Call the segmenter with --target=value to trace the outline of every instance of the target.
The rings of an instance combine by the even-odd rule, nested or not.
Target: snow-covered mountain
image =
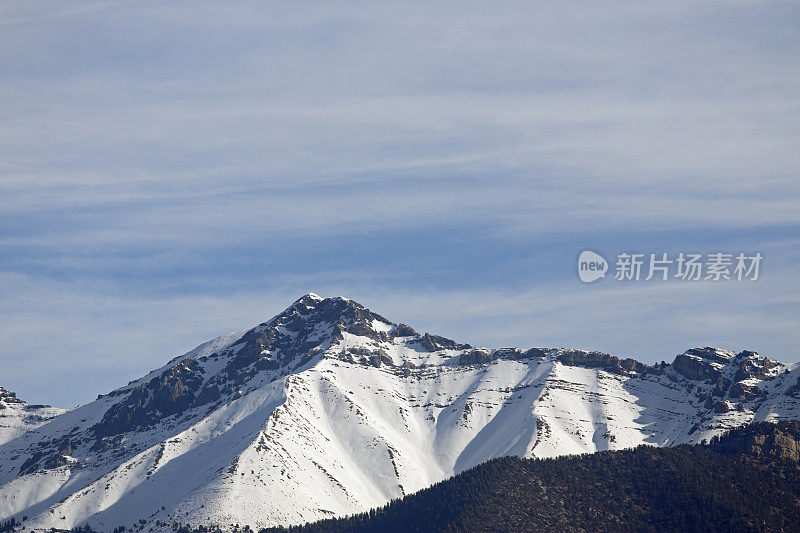
[[[67,410],[43,405],[31,405],[17,398],[16,394],[0,386],[0,445],[12,440],[27,431],[42,425],[56,416],[65,412]]]
[[[748,421],[800,418],[800,366],[786,365],[749,351],[734,353],[713,348],[690,349],[669,364],[648,365],[602,353],[568,349],[477,348],[391,322],[351,300],[306,295],[265,324],[211,340],[130,384],[71,411],[18,407],[4,388],[0,401],[0,424],[0,520],[26,517],[25,530],[84,525],[107,531],[120,525],[158,531],[173,523],[265,526],[297,523],[365,510],[420,489],[488,459],[509,454],[541,457],[629,447],[644,443],[661,446],[702,440]]]

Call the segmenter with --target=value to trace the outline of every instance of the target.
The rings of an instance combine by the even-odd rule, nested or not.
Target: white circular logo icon
[[[587,250],[580,253],[578,260],[578,274],[581,281],[585,283],[589,283],[605,277],[608,267],[607,261],[600,255],[592,251]]]

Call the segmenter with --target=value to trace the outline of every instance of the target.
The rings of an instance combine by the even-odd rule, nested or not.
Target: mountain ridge
[[[361,511],[420,489],[491,458],[506,455],[542,457],[630,447],[645,443],[662,446],[704,440],[746,422],[800,417],[799,370],[748,350],[735,353],[710,347],[689,349],[670,363],[651,365],[599,352],[559,348],[478,348],[395,323],[344,297],[324,298],[308,293],[266,322],[207,342],[125,386],[25,430],[0,447],[0,519],[30,517],[25,528],[72,527],[83,524],[109,529],[139,522],[248,523],[254,527],[299,523]]]

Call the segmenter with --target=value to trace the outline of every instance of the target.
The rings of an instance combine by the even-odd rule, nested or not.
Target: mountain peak
[[[99,438],[110,437],[130,431],[154,427],[161,419],[200,408],[212,410],[291,373],[295,373],[323,358],[330,349],[351,335],[377,342],[388,339],[386,333],[395,325],[354,301],[342,297],[324,298],[309,292],[270,320],[242,333],[223,336],[171,361],[167,366],[128,386],[113,392],[109,396],[126,395],[125,399],[111,406],[93,430]]]
[[[308,292],[293,302],[290,308],[295,305],[300,304],[308,305],[312,305],[315,303],[326,299],[312,292]]]
[[[786,366],[751,351],[733,352],[710,347],[692,348],[677,356],[672,364],[649,365],[601,352],[562,348],[477,348],[393,322],[352,300],[307,293],[265,323],[209,341],[138,380],[67,413],[12,407],[0,411],[0,429],[12,422],[11,430],[0,431],[0,501],[8,502],[8,516],[32,516],[30,524],[38,529],[73,527],[87,523],[105,530],[118,525],[130,526],[146,516],[148,522],[233,523],[232,519],[255,526],[301,523],[324,516],[351,514],[415,491],[493,457],[510,454],[543,457],[653,444],[666,445],[702,441],[726,429],[754,420],[798,417],[800,410],[800,368]],[[14,498],[21,486],[37,500]],[[2,398],[16,398],[0,388]]]
[[[5,404],[23,405],[26,403],[22,400],[17,398],[16,393],[10,391],[1,386],[0,387],[0,403]]]
[[[737,353],[727,350],[712,347],[691,348],[681,354],[677,355],[673,363],[673,368],[685,377],[692,380],[698,381],[726,379],[730,381],[739,381],[758,376],[761,380],[782,365],[776,360],[761,356],[757,352],[746,350]]]
[[[314,293],[309,292],[296,300],[288,307],[261,326],[267,326],[275,324],[294,316],[298,316],[316,315],[321,312],[326,315],[326,319],[338,319],[337,313],[347,313],[348,308],[367,310],[364,306],[355,301],[342,296],[328,297],[322,297]]]

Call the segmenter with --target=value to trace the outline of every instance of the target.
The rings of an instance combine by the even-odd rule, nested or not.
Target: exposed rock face
[[[738,353],[735,357],[735,361],[740,361],[738,369],[734,377],[735,382],[753,378],[761,380],[766,378],[770,370],[779,366],[779,362],[769,358],[759,356],[758,353],[749,350]]]
[[[697,383],[694,394],[708,411],[708,416],[721,415],[735,411],[743,414],[737,416],[746,416],[769,396],[768,389],[764,388],[760,383],[768,382],[786,370],[785,366],[774,360],[748,350],[736,353],[714,348],[707,347],[688,350],[683,354],[677,356],[671,368],[682,377]],[[791,396],[792,392],[791,388],[786,393]],[[661,371],[670,369],[669,365]]]
[[[275,362],[281,367],[286,367],[293,363],[297,364],[299,359],[320,345],[320,339],[313,336],[317,327],[323,324],[332,329],[317,332],[322,336],[340,339],[344,331],[352,330],[366,332],[364,328],[376,317],[357,303],[342,298],[334,299],[320,300],[311,295],[307,295],[297,301],[285,311],[271,320],[249,331],[224,356],[231,358],[223,371],[224,381],[245,381],[249,378],[248,371],[255,362],[262,361],[262,367],[273,367]],[[377,334],[369,328],[373,337]]]
[[[375,368],[379,368],[384,365],[393,366],[393,360],[384,353],[377,353],[369,356],[368,363]]]
[[[490,350],[483,348],[476,348],[459,356],[459,364],[465,365],[478,364],[482,364],[490,362],[493,358],[493,354]]]
[[[20,476],[35,472],[40,468],[39,463],[44,456],[44,454],[40,451],[36,451],[22,464],[19,470],[19,474]]]
[[[729,352],[712,347],[704,347],[702,348],[695,348],[687,350],[685,354],[691,355],[721,364],[726,364],[730,362],[731,356]]]
[[[394,328],[391,333],[392,338],[399,337],[415,337],[419,336],[418,332],[412,327],[401,323]]]
[[[605,370],[619,374],[636,373],[645,373],[649,370],[648,366],[630,358],[622,359],[605,353],[594,351],[588,352],[581,350],[566,350],[559,356],[558,360],[563,364],[570,366],[580,366],[590,368],[601,368]]]
[[[43,469],[54,469],[68,464],[68,458],[73,454],[72,442],[67,436],[57,441],[44,442],[40,443],[41,449],[37,451],[22,464],[19,471],[19,475],[23,475]]]
[[[730,387],[730,380],[718,375],[713,381],[714,385],[714,388],[711,393],[713,397],[723,397]]]
[[[202,370],[195,359],[187,359],[133,389],[126,399],[112,406],[104,415],[102,421],[94,427],[95,434],[99,437],[114,435],[155,424],[166,417],[183,412],[194,403],[196,393],[202,384]]]
[[[700,348],[696,349],[688,350],[683,354],[678,355],[673,363],[673,368],[678,372],[688,379],[699,381],[714,380],[719,377],[719,368],[713,363],[719,363],[716,350],[712,348]]]
[[[465,365],[482,364],[498,359],[517,360],[536,358],[543,358],[550,352],[539,348],[535,348],[525,351],[518,348],[500,348],[493,351],[486,348],[475,348],[463,354],[459,357],[459,364]]]
[[[460,344],[450,339],[443,337],[426,333],[421,337],[420,342],[421,346],[429,352],[433,352],[446,349],[459,350],[472,348],[469,344]]]
[[[741,383],[735,383],[730,388],[728,392],[731,398],[735,398],[741,401],[747,401],[752,400],[758,397],[760,392],[758,387]]]
[[[800,463],[800,421],[791,420],[789,421],[781,421],[775,424],[760,424],[732,429],[724,439],[716,438],[712,439],[710,446],[724,452],[735,453],[743,453],[761,458],[784,459]]]
[[[64,438],[59,444],[58,450],[43,464],[44,468],[51,469],[56,468],[68,464],[68,458],[73,454],[72,444],[69,438]]]
[[[787,388],[786,395],[795,398],[800,399],[800,376],[799,376],[795,384],[788,389]]]
[[[524,358],[524,353],[522,349],[516,348],[509,348],[500,348],[496,350],[492,354],[494,358],[499,358],[513,360],[518,360]]]
[[[716,403],[714,407],[714,411],[718,414],[727,413],[730,409],[727,403],[728,402],[721,401]]]
[[[0,386],[0,409],[5,409],[7,406],[12,405],[21,406],[26,403],[16,397],[16,393],[10,391]]]
[[[546,357],[550,351],[550,350],[542,348],[531,348],[523,354],[523,358],[531,358],[542,359]]]

